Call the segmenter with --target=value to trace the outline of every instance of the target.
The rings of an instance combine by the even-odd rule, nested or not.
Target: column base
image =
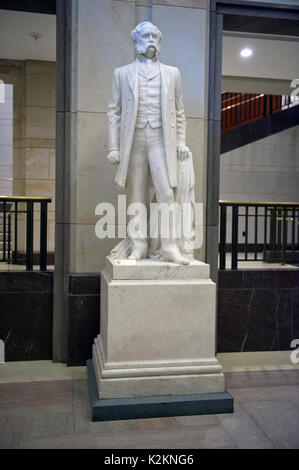
[[[233,397],[227,392],[191,394],[160,395],[128,398],[115,398],[101,399],[99,395],[97,382],[94,367],[92,359],[87,361],[88,379],[88,385],[92,414],[92,421],[102,421],[147,418],[196,415],[207,414],[232,413],[234,407]]]

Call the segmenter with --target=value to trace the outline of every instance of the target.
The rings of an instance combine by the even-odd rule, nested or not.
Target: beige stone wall
[[[55,147],[56,107],[56,65],[54,62],[32,61],[26,61],[25,66],[25,89],[23,146],[24,144],[24,195],[29,196],[51,197],[52,201],[48,208],[48,251],[54,251],[55,209],[55,160],[56,156]],[[39,229],[39,224],[35,223],[35,240],[34,249],[39,251],[39,241],[38,237]],[[35,214],[35,220],[39,220],[39,214]]]
[[[13,133],[13,89],[12,85],[6,84],[3,86],[1,82],[2,94],[0,104],[0,195],[12,195],[12,172],[13,168],[12,165],[13,143],[12,137]]]
[[[55,207],[55,142],[56,80],[56,66],[55,62],[0,60],[0,78],[6,83],[13,84],[14,114],[13,137],[13,196],[23,196],[50,197],[53,202],[49,205],[48,228],[48,251],[54,251]],[[39,251],[39,215],[38,206],[36,206],[34,230],[34,251]],[[19,237],[19,249],[25,249],[25,231],[24,216],[20,216]]]
[[[113,181],[115,170],[107,160],[108,135],[106,114],[111,85],[112,73],[114,68],[130,63],[135,59],[134,49],[129,33],[137,23],[148,19],[149,8],[141,1],[101,0],[90,0],[88,10],[83,0],[78,0],[78,35],[76,57],[77,82],[75,86],[76,102],[76,151],[73,152],[71,165],[72,191],[70,214],[70,235],[71,241],[70,272],[98,272],[103,269],[105,256],[118,241],[109,239],[100,240],[95,237],[95,223],[100,218],[93,213],[98,203],[105,201],[117,205],[118,188]],[[153,21],[161,30],[164,37],[161,47],[161,61],[167,64],[179,67],[182,73],[183,91],[187,121],[187,140],[193,153],[196,176],[196,196],[198,202],[205,202],[206,184],[207,73],[206,65],[207,57],[207,35],[208,13],[205,8],[209,3],[205,1],[192,2],[169,1],[154,2],[153,11]],[[184,41],[182,42],[179,31],[184,31]],[[199,255],[204,260],[204,248]]]

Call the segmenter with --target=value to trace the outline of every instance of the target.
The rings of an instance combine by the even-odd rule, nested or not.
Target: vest
[[[145,127],[148,122],[152,128],[157,128],[162,127],[161,100],[161,76],[160,72],[150,78],[146,78],[139,70],[138,77],[138,96],[139,98],[137,114],[136,127],[141,129]]]

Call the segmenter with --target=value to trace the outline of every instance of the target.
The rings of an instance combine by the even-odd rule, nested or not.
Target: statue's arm
[[[111,95],[109,102],[107,115],[108,119],[109,143],[109,153],[108,158],[111,163],[116,164],[119,162],[120,138],[121,111],[121,91],[119,74],[119,70],[115,69],[113,74]]]
[[[177,68],[176,77],[175,97],[176,111],[176,116],[177,138],[177,155],[179,159],[184,159],[188,158],[189,154],[189,149],[186,145],[186,121],[184,108],[182,95],[181,80],[181,74]]]

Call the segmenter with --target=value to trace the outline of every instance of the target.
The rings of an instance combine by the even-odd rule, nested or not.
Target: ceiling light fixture
[[[250,57],[252,54],[253,53],[252,49],[248,48],[244,48],[241,52],[241,56],[245,58]]]

